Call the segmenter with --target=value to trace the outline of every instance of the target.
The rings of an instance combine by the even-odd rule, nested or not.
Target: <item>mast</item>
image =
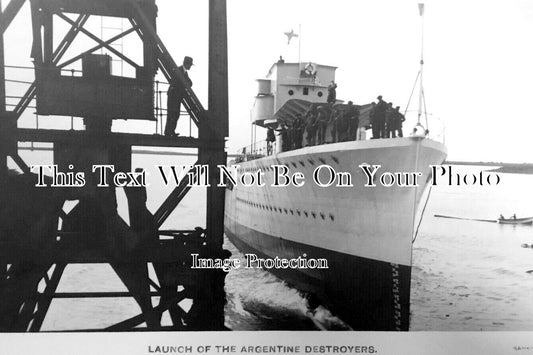
[[[428,131],[428,123],[424,89],[423,86],[423,78],[424,56],[424,9],[425,3],[418,3],[419,12],[421,19],[421,45],[420,64],[420,68],[414,83],[412,91],[405,109],[404,115],[406,115],[414,93],[418,83],[419,89],[418,108],[418,112],[417,123],[414,130],[416,133],[417,127],[422,127],[421,120],[422,114],[424,114],[426,126],[424,130],[426,135]]]
[[[419,76],[420,80],[419,87],[419,95],[418,114],[418,118],[417,123],[420,124],[421,117],[423,112],[426,123],[426,130],[428,130],[428,123],[427,114],[423,84],[423,78],[424,56],[424,11],[425,3],[418,3],[418,6],[421,19],[421,50],[420,65]]]
[[[298,49],[298,60],[299,66],[301,63],[301,39],[302,35],[301,28],[301,24],[299,24],[298,36],[299,40]]]
[[[419,3],[418,5],[421,18],[421,49],[420,70],[419,69],[420,76],[419,95],[418,118],[418,123],[420,123],[420,119],[422,114],[423,94],[423,81],[424,49],[424,3]]]

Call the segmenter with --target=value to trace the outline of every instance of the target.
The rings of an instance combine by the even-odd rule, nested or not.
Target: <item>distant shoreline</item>
[[[533,174],[533,164],[523,163],[514,163],[492,162],[475,162],[453,161],[447,161],[442,164],[445,165],[462,165],[477,166],[500,167],[490,171],[501,173],[528,174]]]

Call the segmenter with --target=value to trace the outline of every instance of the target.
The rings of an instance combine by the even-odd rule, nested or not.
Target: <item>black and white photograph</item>
[[[525,0],[457,1],[237,0],[0,0],[0,340],[6,354],[179,354],[299,353],[304,354],[522,354],[533,353],[533,169],[530,108],[533,80],[533,3]]]

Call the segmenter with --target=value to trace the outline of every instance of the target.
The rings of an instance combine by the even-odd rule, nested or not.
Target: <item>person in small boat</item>
[[[501,213],[498,219],[500,220],[504,220],[505,218]]]
[[[517,219],[516,214],[513,214],[512,219],[516,220]]]

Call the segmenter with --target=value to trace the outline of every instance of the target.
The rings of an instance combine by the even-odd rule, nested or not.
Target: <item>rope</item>
[[[412,244],[414,244],[416,240],[419,230],[420,226],[422,222],[425,211],[431,194],[432,189],[432,185],[430,185],[429,191],[423,208],[419,222],[416,229],[415,235],[413,239]]]
[[[429,127],[428,120],[427,110],[425,96],[425,92],[423,88],[422,89],[422,100],[424,109],[424,113],[426,124],[426,130],[429,131]]]
[[[420,76],[421,72],[419,71],[415,80],[415,82],[413,86],[413,88],[410,95],[408,102],[404,111],[404,116],[405,116],[409,107],[412,97],[414,93],[415,88],[416,90],[416,85]]]

